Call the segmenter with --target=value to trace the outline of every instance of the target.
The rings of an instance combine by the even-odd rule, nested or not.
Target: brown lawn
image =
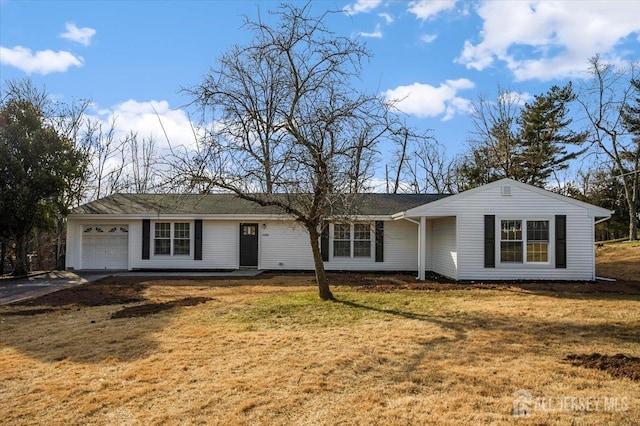
[[[264,275],[252,280],[207,279],[174,281],[114,278],[50,295],[20,306],[0,307],[0,412],[3,424],[111,424],[118,425],[179,424],[276,424],[327,425],[464,424],[633,425],[640,420],[640,381],[637,376],[640,353],[640,281],[612,283],[549,283],[475,284],[417,283],[409,276],[335,275],[331,276],[338,302],[319,302],[311,275]],[[599,249],[599,275],[630,274],[640,261],[639,248],[619,245]],[[513,414],[514,405],[529,412],[517,418]],[[630,261],[623,267],[609,264]]]
[[[626,242],[624,243],[604,245],[596,248],[596,257],[597,261],[596,268],[596,272],[598,276],[609,277],[613,277],[624,280],[631,280],[640,281],[640,242]]]

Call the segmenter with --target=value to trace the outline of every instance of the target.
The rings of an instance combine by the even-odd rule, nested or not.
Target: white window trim
[[[193,257],[194,251],[194,223],[190,221],[173,220],[169,221],[165,220],[157,220],[151,222],[151,235],[152,233],[151,245],[152,257],[160,259],[175,258],[179,258],[188,259]],[[170,254],[155,254],[155,227],[157,223],[170,223]],[[175,223],[189,223],[189,254],[174,254],[175,230]]]
[[[329,243],[330,259],[341,260],[351,259],[352,260],[373,260],[375,257],[374,249],[375,239],[375,227],[373,223],[369,221],[360,221],[356,222],[341,222],[331,223],[329,229]],[[349,241],[350,251],[350,256],[334,256],[334,247],[335,235],[334,230],[335,224],[345,224],[349,225],[350,233]],[[363,224],[369,226],[369,241],[370,245],[369,256],[354,256],[355,228],[355,224]],[[366,240],[357,240],[361,242]],[[337,240],[340,241],[347,241],[345,240]]]
[[[554,217],[544,216],[506,216],[502,217],[496,217],[495,236],[495,254],[496,264],[505,268],[512,268],[533,267],[548,268],[553,266],[555,257],[555,222]],[[501,243],[503,242],[501,235],[502,221],[517,220],[522,222],[523,262],[501,262]],[[546,262],[531,262],[527,261],[527,221],[547,221],[549,225],[548,257]]]

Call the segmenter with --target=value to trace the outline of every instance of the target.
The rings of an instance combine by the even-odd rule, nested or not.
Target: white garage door
[[[128,225],[88,225],[83,227],[82,248],[82,269],[92,269],[101,270],[103,269],[116,270],[128,269]]]

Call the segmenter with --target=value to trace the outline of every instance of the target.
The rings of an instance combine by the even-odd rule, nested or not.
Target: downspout
[[[421,241],[420,245],[419,256],[420,261],[419,264],[420,268],[418,272],[418,280],[423,281],[425,280],[426,258],[426,217],[421,215],[420,222],[420,228],[419,241]]]

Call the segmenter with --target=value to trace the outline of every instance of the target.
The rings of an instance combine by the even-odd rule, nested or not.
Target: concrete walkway
[[[110,276],[167,277],[252,277],[263,272],[254,269],[246,270],[242,269],[225,272],[206,272],[188,271],[182,272],[146,271],[142,272],[114,271],[107,272],[99,271],[82,271],[78,272],[66,271],[53,271],[31,276],[26,278],[10,279],[4,279],[0,281],[0,306],[17,302],[23,300],[37,297],[63,289],[83,284]]]

